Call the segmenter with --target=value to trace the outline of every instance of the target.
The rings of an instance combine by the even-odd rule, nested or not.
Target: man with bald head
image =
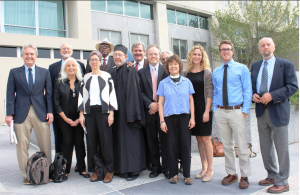
[[[268,174],[266,179],[260,181],[259,184],[264,186],[273,185],[268,190],[269,193],[280,193],[289,191],[288,179],[289,175],[289,169],[288,130],[288,126],[290,115],[290,108],[289,97],[293,95],[298,89],[298,83],[294,65],[292,62],[274,56],[275,45],[271,37],[264,37],[259,42],[258,50],[263,57],[263,59],[255,62],[252,65],[251,74],[253,93],[252,101],[256,103],[255,108],[259,133],[261,152],[265,168]],[[277,152],[279,167],[277,164],[276,160],[275,147]]]
[[[61,67],[65,60],[72,56],[73,52],[73,49],[71,44],[67,43],[63,43],[60,47],[60,53],[62,57],[62,59],[61,60],[50,65],[48,70],[49,70],[51,78],[53,90],[54,91],[55,83],[57,79],[58,79],[60,75]],[[58,152],[62,152],[62,151],[63,145],[62,147],[63,140],[63,136],[61,130],[60,130],[56,120],[54,119],[56,118],[60,118],[60,116],[54,110],[54,116],[53,127],[55,139],[55,147],[56,153]],[[82,73],[83,76],[85,73],[85,69],[84,64],[78,61],[77,61],[80,65]],[[54,93],[52,94],[54,98]]]

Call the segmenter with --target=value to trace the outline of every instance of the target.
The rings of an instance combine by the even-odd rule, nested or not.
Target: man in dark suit
[[[61,67],[65,60],[72,56],[73,52],[72,45],[71,45],[68,43],[63,43],[60,48],[60,53],[63,59],[50,65],[48,70],[49,70],[51,78],[53,90],[54,92],[55,83],[57,79],[58,79],[60,75]],[[54,120],[53,123],[53,127],[55,139],[55,149],[56,153],[64,151],[63,150],[63,135],[61,131],[57,122],[59,120]],[[78,61],[76,61],[80,64],[82,75],[86,74],[85,73],[85,69],[84,64]],[[54,113],[54,118],[59,118],[58,113]],[[53,98],[54,98],[54,93],[52,94]]]
[[[160,48],[156,45],[150,45],[147,49],[147,57],[149,61],[149,65],[143,68],[138,71],[140,78],[140,84],[144,106],[145,113],[146,119],[146,131],[147,139],[149,150],[150,161],[152,165],[152,169],[149,177],[152,178],[157,177],[160,173],[164,173],[165,177],[169,179],[169,173],[167,159],[167,155],[166,134],[160,130],[160,123],[158,111],[158,97],[156,94],[160,81],[164,79],[168,76],[165,70],[164,66],[159,63],[160,53]],[[161,167],[160,161],[160,157],[159,138],[161,143],[162,163]]]
[[[288,180],[289,174],[288,126],[290,115],[290,106],[289,97],[293,95],[298,89],[298,83],[296,74],[294,64],[286,60],[278,58],[272,53],[275,51],[275,45],[272,38],[267,37],[260,39],[259,46],[259,52],[263,55],[263,59],[255,62],[252,65],[251,74],[253,93],[252,101],[256,103],[256,113],[260,142],[261,151],[265,169],[267,170],[268,174],[267,178],[259,182],[259,185],[267,186],[268,185],[274,185],[267,189],[269,193],[281,193],[289,190]],[[278,158],[279,170],[276,159],[274,144],[275,145]]]
[[[11,69],[8,79],[7,86],[6,108],[7,110],[6,122],[9,127],[14,119],[14,129],[18,140],[17,149],[17,157],[21,173],[24,179],[23,184],[31,184],[27,174],[27,162],[29,158],[28,150],[30,142],[30,136],[33,127],[34,129],[40,150],[44,153],[47,158],[49,165],[52,161],[51,156],[50,125],[53,120],[52,91],[52,88],[50,75],[47,69],[41,68],[35,65],[35,63],[37,56],[37,48],[32,45],[26,45],[22,47],[22,57],[24,61],[24,65],[18,68]]]
[[[134,60],[127,63],[127,66],[133,66],[135,67],[137,71],[149,65],[149,61],[146,59],[145,58],[145,46],[143,42],[137,41],[132,46],[132,52],[134,59]]]
[[[113,56],[108,55],[114,50],[114,47],[112,43],[110,42],[105,38],[101,42],[96,45],[96,50],[98,50],[102,55],[102,64],[99,69],[107,72],[111,74],[112,72],[112,71],[116,70],[116,66],[113,59]],[[87,60],[86,71],[86,73],[88,73],[92,71],[90,66],[89,64],[89,60]]]

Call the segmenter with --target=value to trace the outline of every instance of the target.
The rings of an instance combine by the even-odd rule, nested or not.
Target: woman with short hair
[[[168,142],[168,153],[169,165],[170,183],[176,184],[178,179],[178,151],[180,151],[182,160],[184,180],[186,185],[192,185],[192,180],[190,176],[191,152],[191,129],[195,126],[193,93],[194,91],[192,84],[188,79],[180,75],[183,68],[183,63],[178,55],[175,54],[168,59],[165,69],[167,73],[170,75],[160,82],[157,93],[159,96],[159,111],[161,130],[167,134]]]

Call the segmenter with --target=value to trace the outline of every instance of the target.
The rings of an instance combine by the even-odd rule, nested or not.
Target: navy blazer
[[[140,88],[143,101],[146,118],[146,124],[150,122],[150,120],[153,115],[151,115],[148,113],[149,109],[149,105],[153,102],[155,102],[155,100],[153,98],[152,79],[150,70],[149,65],[146,65],[146,66],[138,71],[140,79]],[[157,84],[157,88],[158,88],[160,81],[161,81],[167,77],[168,75],[163,64],[159,64],[158,73]]]
[[[52,86],[51,81],[50,74],[47,69],[36,66],[35,74],[35,82],[33,87],[32,92],[30,92],[28,84],[25,73],[25,66],[20,66],[22,67],[11,69],[10,71],[7,84],[7,95],[6,100],[7,102],[6,107],[7,111],[7,115],[13,115],[14,123],[20,124],[24,122],[28,114],[30,108],[31,102],[36,113],[41,122],[46,122],[46,117],[47,113],[53,113],[52,98]]]
[[[298,83],[294,65],[293,63],[286,60],[282,59],[276,57],[273,75],[269,91],[273,99],[272,101],[268,103],[269,112],[272,123],[277,127],[284,126],[288,125],[290,117],[290,106],[289,97],[293,95],[298,89]],[[252,64],[251,73],[252,84],[253,94],[257,93],[256,85],[257,81],[257,77],[263,60],[259,60]],[[257,103],[255,108],[256,112],[256,117],[260,117],[264,112],[264,108],[262,103]]]

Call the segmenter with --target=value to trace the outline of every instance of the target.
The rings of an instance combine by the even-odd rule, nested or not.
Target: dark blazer
[[[272,101],[268,103],[269,112],[272,123],[276,126],[284,126],[288,125],[290,117],[290,106],[289,97],[293,95],[298,89],[298,83],[294,65],[293,63],[286,60],[282,59],[276,57],[273,75],[269,91],[273,99]],[[257,93],[256,85],[257,81],[257,77],[263,60],[259,60],[252,64],[251,73],[252,84],[253,94]],[[256,103],[256,116],[259,117],[263,114],[264,110],[262,103]]]
[[[46,122],[46,117],[47,113],[53,113],[52,96],[52,86],[51,81],[50,74],[47,69],[35,66],[35,82],[33,87],[32,92],[30,92],[28,84],[25,73],[25,69],[24,65],[20,67],[12,69],[10,71],[7,84],[7,93],[6,102],[7,115],[13,115],[14,122],[19,124],[24,122],[28,114],[31,103],[37,115],[41,122]]]
[[[59,114],[60,112],[64,112],[67,118],[68,116],[69,118],[69,102],[70,88],[69,79],[66,79],[62,81],[57,80],[54,87],[54,109],[56,114],[60,117]],[[76,97],[78,97],[80,89],[80,80],[79,82],[76,78],[75,85]],[[78,107],[78,104],[76,104],[75,107]]]
[[[55,84],[57,79],[58,79],[60,75],[61,65],[62,60],[59,61],[54,63],[50,65],[48,69],[50,73],[51,77],[52,85],[54,90],[54,88]],[[77,61],[79,64],[81,68],[82,74],[83,77],[86,71],[83,63],[82,63],[78,61]],[[54,98],[54,94],[53,92],[53,96]]]
[[[140,79],[140,86],[142,97],[143,103],[145,108],[146,122],[147,123],[149,122],[152,116],[148,113],[149,109],[149,105],[153,102],[155,102],[154,98],[153,100],[152,80],[150,69],[148,65],[138,71]],[[158,88],[160,81],[161,81],[167,77],[168,75],[165,70],[165,67],[161,64],[159,64],[158,73],[157,84],[157,88]]]
[[[110,75],[112,71],[116,70],[116,66],[114,62],[113,56],[109,56],[108,63],[106,68],[106,72],[110,73]],[[88,73],[92,71],[90,66],[89,64],[89,60],[87,60],[86,69],[86,73]],[[103,61],[101,67],[100,65],[100,70],[103,70]]]
[[[143,68],[147,66],[149,66],[149,61],[146,59],[144,59],[144,64]],[[134,63],[134,59],[133,61],[130,62]]]

